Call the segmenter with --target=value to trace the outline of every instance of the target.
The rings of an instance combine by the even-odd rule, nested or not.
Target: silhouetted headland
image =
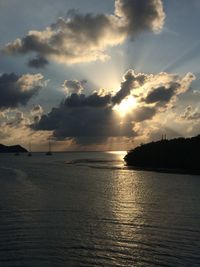
[[[0,144],[0,153],[26,153],[27,151],[26,149],[19,145],[7,146],[6,146],[2,144]]]
[[[178,138],[170,140],[162,140],[145,144],[143,144],[128,152],[124,159],[127,165],[133,167],[133,168],[159,171],[163,172],[184,173],[189,173],[200,174],[200,156],[199,158],[200,150],[200,135],[190,138]]]

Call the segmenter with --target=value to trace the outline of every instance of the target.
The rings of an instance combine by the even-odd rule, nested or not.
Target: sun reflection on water
[[[111,205],[112,213],[115,218],[118,230],[118,235],[120,236],[120,240],[128,241],[132,242],[139,238],[141,229],[145,222],[144,220],[143,213],[144,212],[143,208],[140,204],[138,197],[140,194],[139,190],[141,182],[134,171],[130,173],[130,170],[122,170],[117,174],[119,175],[112,178],[114,178],[113,182],[112,201]]]

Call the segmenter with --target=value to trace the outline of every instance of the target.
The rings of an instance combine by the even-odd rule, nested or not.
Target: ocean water
[[[0,266],[5,267],[19,267],[110,266],[160,266],[169,267],[200,266],[200,176],[169,174],[131,170],[125,167],[123,160],[124,153],[94,152],[86,153],[54,153],[51,157],[36,152],[33,157],[8,155],[0,155]]]

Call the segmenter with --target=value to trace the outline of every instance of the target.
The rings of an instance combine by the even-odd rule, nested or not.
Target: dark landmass
[[[200,135],[190,138],[180,138],[169,140],[162,140],[145,144],[143,144],[128,152],[124,159],[127,165],[134,168],[138,169],[159,171],[163,172],[184,173],[200,174]]]
[[[9,146],[7,146],[0,144],[0,153],[26,153],[27,151],[26,149],[19,145]]]

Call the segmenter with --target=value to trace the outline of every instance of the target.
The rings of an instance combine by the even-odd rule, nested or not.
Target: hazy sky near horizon
[[[199,23],[200,5],[200,0],[100,0],[42,0],[0,0],[0,127],[0,143],[10,144],[19,143],[25,146],[30,142],[34,143],[35,150],[43,150],[49,137],[53,140],[55,150],[92,149],[104,149],[125,150],[142,142],[159,139],[162,134],[166,134],[170,138],[180,136],[190,136],[199,134],[200,110],[200,71],[199,67],[200,57]]]

